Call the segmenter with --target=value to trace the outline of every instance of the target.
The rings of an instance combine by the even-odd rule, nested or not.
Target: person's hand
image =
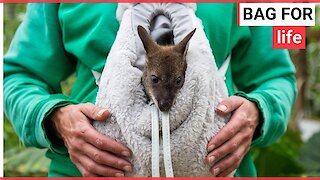
[[[92,120],[104,120],[109,116],[109,112],[105,109],[102,109],[90,103],[74,105],[68,105],[57,109],[52,113],[51,118],[52,124],[58,137],[62,138],[68,150],[71,160],[79,169],[83,176],[124,176],[124,172],[130,172],[133,168],[131,164],[123,158],[128,157],[132,154],[128,148],[112,139],[98,132],[92,125]]]
[[[212,138],[209,142],[207,147],[208,153],[206,161],[212,165],[210,170],[213,175],[220,177],[224,177],[228,175],[238,168],[243,158],[248,151],[250,147],[254,133],[256,128],[259,123],[259,111],[256,104],[242,97],[236,96],[232,96],[219,103],[218,107],[216,111],[221,115],[224,116],[229,113],[233,112],[230,121],[219,131],[217,135]]]

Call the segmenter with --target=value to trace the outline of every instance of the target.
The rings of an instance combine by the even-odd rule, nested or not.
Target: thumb
[[[108,110],[106,109],[101,108],[90,103],[86,103],[81,106],[81,112],[85,114],[88,118],[95,120],[101,121],[107,119],[110,114]]]
[[[219,103],[217,109],[215,110],[219,113],[224,115],[230,113],[235,110],[239,107],[244,103],[244,98],[239,96],[231,96],[225,99],[221,102]]]

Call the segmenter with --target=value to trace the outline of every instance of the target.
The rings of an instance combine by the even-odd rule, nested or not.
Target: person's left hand
[[[250,147],[254,133],[256,128],[259,123],[259,111],[256,104],[242,97],[236,96],[231,96],[219,103],[218,107],[216,111],[221,115],[224,116],[229,113],[233,112],[230,121],[219,131],[217,135],[212,138],[209,142],[207,147],[208,153],[206,160],[212,166],[210,170],[213,175],[219,177],[225,177],[238,168],[243,158],[248,151]]]

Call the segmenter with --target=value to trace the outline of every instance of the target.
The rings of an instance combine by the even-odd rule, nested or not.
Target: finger
[[[82,165],[78,165],[77,167],[81,173],[83,177],[100,177],[98,175],[94,174],[91,173],[86,170]]]
[[[82,149],[76,148],[69,152],[71,161],[78,167],[83,176],[88,177],[109,176],[117,176],[121,177],[123,176],[123,172],[122,170],[106,166],[103,165],[94,161],[96,158],[95,159],[88,156],[87,154],[91,154],[87,152],[90,151],[96,152],[97,150],[92,145],[88,144],[84,144]],[[103,171],[102,168],[106,168]],[[95,153],[90,153],[93,154],[97,154]],[[125,163],[129,164],[128,162]],[[121,158],[120,161],[121,163]]]
[[[215,177],[227,177],[234,171],[238,168],[235,163],[233,166],[222,172]]]
[[[216,165],[211,168],[211,172],[214,176],[218,176],[222,173],[226,173],[225,171],[230,169],[234,167],[234,169],[233,170],[237,168],[238,167],[238,161],[235,161],[233,156],[231,155],[233,154],[231,154],[227,156],[217,163],[217,165]],[[237,165],[235,165],[236,163]]]
[[[99,108],[99,107],[94,105],[90,103],[87,103],[82,105],[81,104],[80,111],[83,113],[88,117],[91,119],[100,121],[102,120],[106,120],[104,119],[108,118],[109,114],[110,114],[108,110],[106,109]]]
[[[217,111],[218,113],[222,115],[226,115],[226,114],[230,113],[239,107],[243,104],[245,99],[239,96],[231,96],[227,98],[218,104]]]
[[[106,166],[96,163],[88,157],[87,156],[83,156],[81,160],[81,164],[84,169],[85,175],[89,174],[90,175],[95,175],[109,177],[124,177],[124,172],[120,170],[115,169],[111,167]]]
[[[117,155],[121,155],[127,157],[131,156],[131,151],[125,146],[120,143],[117,142],[111,138],[102,134],[95,129],[91,126],[85,126],[81,128],[77,134],[83,137],[85,141],[89,143],[102,150],[108,151]]]
[[[102,165],[106,165],[113,168],[126,171],[128,172],[132,172],[132,168],[133,169],[131,164],[125,160],[105,151],[102,151],[89,144],[86,145],[89,147],[85,148],[88,150],[85,153],[94,161]]]
[[[220,175],[222,173],[227,174],[229,170],[230,168],[234,168],[232,171],[239,167],[240,163],[244,156],[247,152],[248,151],[248,147],[246,143],[244,143],[234,152],[230,154],[229,154],[219,161],[211,168],[211,172],[216,176]],[[227,172],[225,172],[226,170]]]
[[[87,177],[98,177],[98,175],[96,174],[94,174],[86,170],[84,166],[83,167],[82,163],[80,163],[78,159],[74,158],[72,157],[74,156],[70,156],[72,162],[76,165],[80,172],[81,172],[82,176]],[[80,155],[76,157],[78,158],[82,159],[80,158],[85,156],[84,155]]]
[[[210,152],[206,158],[206,161],[210,164],[214,163],[214,162],[218,161],[229,154],[230,154],[236,151],[239,147],[241,142],[243,142],[246,138],[245,134],[244,134],[240,132],[235,135],[235,136],[225,143],[221,145],[221,146]]]
[[[243,125],[242,125],[241,121],[238,121],[238,113],[234,113],[229,122],[213,137],[211,139],[208,144],[207,151],[210,152],[214,149],[217,148],[236,135],[240,130]]]

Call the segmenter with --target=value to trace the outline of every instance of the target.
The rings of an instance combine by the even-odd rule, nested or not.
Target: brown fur
[[[161,46],[152,40],[150,36],[147,32],[142,26],[138,26],[138,33],[143,43],[144,47],[146,51],[146,57],[145,68],[142,79],[143,84],[145,88],[147,94],[153,101],[161,111],[169,111],[174,102],[179,89],[183,86],[184,81],[185,77],[185,72],[187,67],[186,58],[186,54],[188,47],[188,43],[195,31],[195,29],[186,36],[181,42],[176,45],[168,46]]]

